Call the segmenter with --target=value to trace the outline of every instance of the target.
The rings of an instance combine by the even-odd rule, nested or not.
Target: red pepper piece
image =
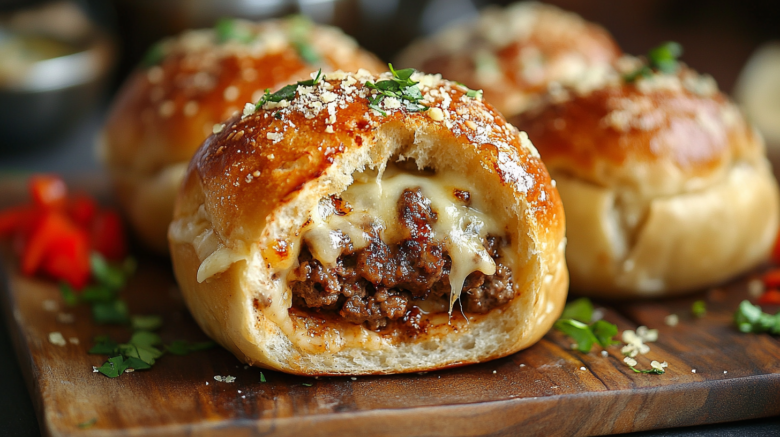
[[[119,214],[111,210],[106,210],[98,214],[95,218],[92,228],[92,243],[94,250],[103,255],[106,259],[114,261],[120,261],[125,258],[127,251],[124,228]]]
[[[25,275],[32,275],[40,268],[46,256],[51,243],[62,234],[72,233],[77,230],[73,224],[62,213],[55,211],[50,211],[45,213],[36,221],[26,242],[22,259],[21,267],[22,271]]]
[[[7,209],[1,212],[0,213],[0,236],[10,235],[19,231],[22,226],[29,223],[34,218],[34,210],[28,206],[21,206]]]
[[[50,175],[36,175],[31,178],[29,183],[30,195],[34,205],[44,208],[64,208],[67,201],[67,189],[66,185],[62,179],[56,176]]]
[[[90,259],[89,238],[86,232],[74,228],[73,232],[61,234],[50,243],[43,265],[43,271],[55,278],[67,282],[76,289],[81,289],[88,283],[90,276]]]
[[[768,289],[763,295],[759,297],[757,303],[761,305],[780,305],[780,290],[772,288],[774,289]]]
[[[75,195],[71,200],[68,207],[68,212],[74,223],[84,229],[90,229],[97,212],[97,206],[95,202],[92,198],[85,195]]]
[[[767,272],[762,276],[762,280],[764,284],[765,288],[769,289],[772,288],[780,288],[780,269],[774,269],[776,270],[771,270]]]

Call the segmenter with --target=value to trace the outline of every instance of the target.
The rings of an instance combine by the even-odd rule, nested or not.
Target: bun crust
[[[679,294],[722,281],[761,263],[770,249],[778,228],[778,190],[764,155],[763,141],[731,102],[717,90],[713,80],[683,67],[677,75],[654,75],[629,84],[618,78],[601,88],[584,94],[573,92],[536,112],[518,117],[514,121],[532,137],[560,190],[567,212],[568,238],[567,258],[574,290],[585,295],[618,298]]]
[[[292,81],[307,78],[309,73],[320,66],[326,71],[365,68],[378,71],[385,68],[373,55],[359,48],[353,40],[336,29],[312,24],[294,18],[255,23],[236,20],[231,23],[235,33],[244,32],[242,39],[221,41],[219,32],[212,29],[190,31],[159,43],[149,51],[160,58],[155,65],[140,68],[126,81],[112,105],[101,139],[100,154],[110,170],[121,205],[128,215],[132,226],[146,245],[160,252],[167,251],[167,228],[172,216],[173,200],[187,163],[214,126],[242,110],[245,102],[258,100],[267,88],[273,90]],[[298,40],[303,40],[318,58],[317,66],[302,56]]]
[[[399,64],[431,73],[438,73],[476,89],[482,89],[487,99],[509,118],[534,106],[550,86],[584,86],[600,77],[620,55],[621,51],[609,33],[600,26],[586,21],[579,16],[550,5],[532,2],[520,2],[504,8],[487,7],[476,22],[465,24],[457,24],[429,38],[415,42],[401,54]]]
[[[488,105],[466,95],[467,89],[433,76],[414,75],[430,110],[413,113],[395,99],[386,98],[380,105],[386,116],[369,108],[370,90],[362,84],[391,77],[374,77],[364,71],[357,74],[336,72],[315,86],[298,86],[294,99],[267,105],[253,113],[234,119],[223,131],[208,138],[191,163],[176,205],[175,216],[169,232],[174,269],[189,308],[204,331],[246,363],[298,374],[361,374],[411,372],[436,369],[501,357],[535,343],[551,326],[562,310],[568,282],[564,258],[564,216],[558,195],[530,142]],[[427,332],[411,338],[402,338],[341,320],[314,320],[291,311],[289,291],[281,271],[297,259],[301,235],[320,199],[343,192],[353,181],[353,173],[371,169],[381,170],[398,159],[413,159],[420,168],[452,172],[468,179],[505,227],[517,260],[512,267],[516,285],[515,297],[507,304],[484,314],[468,314],[469,322],[454,312],[450,324],[446,313],[433,316]],[[220,251],[228,262],[221,265],[220,272],[198,281],[205,260]],[[202,245],[203,235],[214,236],[213,243]]]

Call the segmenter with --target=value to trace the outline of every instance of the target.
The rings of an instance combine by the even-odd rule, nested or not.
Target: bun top
[[[212,131],[214,125],[239,112],[247,101],[258,101],[266,88],[274,89],[284,84],[307,77],[310,71],[321,68],[325,71],[368,69],[380,71],[386,68],[373,55],[361,49],[353,40],[338,29],[314,24],[302,17],[292,17],[256,23],[240,20],[223,20],[213,29],[193,30],[160,42],[151,48],[141,66],[127,80],[110,110],[104,133],[106,161],[115,167],[130,168],[139,172],[154,172],[170,164],[189,161],[196,149]]]
[[[402,63],[430,73],[437,73],[475,88],[484,90],[486,98],[508,117],[524,111],[535,104],[537,94],[544,93],[551,82],[572,85],[597,79],[622,52],[609,33],[600,26],[586,21],[576,14],[564,11],[554,6],[532,2],[520,2],[505,8],[487,7],[476,22],[451,26],[431,38],[412,44],[401,56]]]
[[[199,183],[206,198],[177,202],[176,218],[193,212],[202,203],[222,243],[227,246],[258,241],[271,211],[302,193],[310,193],[310,181],[319,185],[317,196],[339,193],[349,185],[353,172],[372,168],[382,171],[390,159],[413,159],[420,168],[457,168],[462,174],[487,180],[486,184],[516,200],[505,210],[528,217],[539,226],[534,232],[562,238],[564,225],[560,200],[536,151],[530,141],[481,98],[481,94],[435,75],[424,75],[409,69],[375,76],[364,70],[354,73],[335,72],[316,79],[288,86],[261,102],[260,107],[247,103],[242,116],[234,118],[206,140],[191,162],[182,192],[185,196],[202,191],[191,186]]]
[[[675,73],[650,72],[631,78],[643,65],[639,59],[626,57],[617,62],[618,67],[601,86],[587,90],[560,89],[548,96],[550,104],[513,120],[532,137],[550,171],[568,174],[600,186],[610,187],[623,186],[652,196],[676,193],[704,188],[721,179],[733,164],[740,161],[754,162],[763,159],[763,143],[733,103],[719,91],[713,79],[680,65]]]

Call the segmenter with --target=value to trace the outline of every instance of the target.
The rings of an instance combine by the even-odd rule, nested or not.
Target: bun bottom
[[[620,299],[642,297],[657,297],[683,294],[726,280],[759,264],[766,258],[774,243],[778,227],[778,187],[765,160],[755,167],[744,163],[733,166],[721,182],[704,190],[650,199],[640,214],[633,230],[624,225],[631,201],[613,189],[600,187],[566,176],[553,174],[566,211],[567,227],[567,259],[573,293],[587,296]]]
[[[562,245],[543,280],[538,282],[542,290],[520,294],[510,302],[483,315],[469,315],[469,323],[464,323],[462,317],[453,317],[451,327],[444,323],[447,335],[440,335],[441,330],[409,341],[384,342],[368,341],[362,346],[344,347],[337,351],[317,350],[303,350],[295,345],[273,324],[256,311],[253,304],[256,294],[247,285],[248,262],[242,261],[235,263],[227,270],[199,284],[196,275],[200,261],[192,245],[185,243],[172,243],[171,250],[176,275],[190,311],[201,328],[213,339],[235,354],[238,359],[251,365],[301,375],[352,375],[401,373],[433,370],[492,360],[508,355],[533,344],[543,336],[559,316],[567,295],[568,277]],[[362,326],[335,322],[329,328],[331,337],[336,330],[345,338],[365,338],[373,333]],[[531,303],[532,296],[537,296],[537,301]],[[528,314],[528,308],[533,308],[533,314]]]
[[[187,167],[187,163],[181,163],[168,166],[154,175],[139,174],[111,169],[111,177],[115,193],[131,227],[145,246],[160,254],[168,254],[169,249],[167,238],[168,227],[172,219],[175,200]]]

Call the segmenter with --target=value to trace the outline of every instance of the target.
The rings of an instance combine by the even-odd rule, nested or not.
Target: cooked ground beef
[[[346,320],[357,324],[366,323],[369,328],[376,330],[383,328],[392,320],[406,318],[417,309],[409,304],[412,299],[448,299],[451,288],[449,281],[451,259],[441,243],[434,240],[433,225],[438,217],[431,207],[431,202],[417,189],[405,189],[398,203],[399,220],[405,231],[404,238],[399,244],[388,245],[382,241],[376,229],[369,231],[369,246],[354,252],[348,239],[344,240],[344,250],[335,267],[326,268],[312,256],[307,247],[302,248],[299,258],[299,265],[293,273],[291,285],[295,306],[337,313]],[[488,276],[476,271],[466,278],[460,299],[465,312],[484,313],[511,300],[514,296],[511,270],[500,262],[498,248],[504,243],[501,237],[488,236],[483,243],[498,267],[495,275]]]

